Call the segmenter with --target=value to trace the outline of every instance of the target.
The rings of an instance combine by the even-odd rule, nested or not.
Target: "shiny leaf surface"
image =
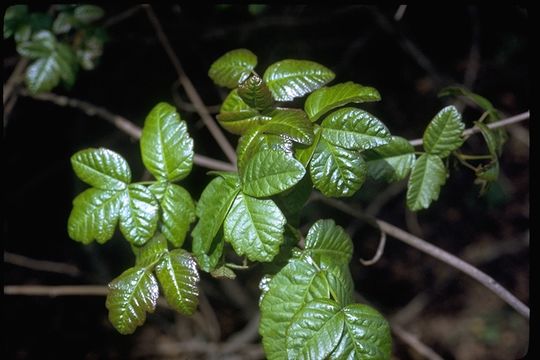
[[[466,125],[461,121],[461,115],[454,106],[448,106],[440,111],[432,120],[428,125],[423,136],[423,146],[426,151],[427,152],[433,155],[437,155],[442,158],[446,157],[453,151],[459,148],[463,143],[463,139],[461,136]]]
[[[254,261],[267,262],[271,261],[278,252],[279,248],[283,241],[283,235],[286,219],[279,209],[271,199],[258,199],[242,193],[239,193],[236,197],[226,218],[224,224],[224,236],[226,241],[231,243],[236,253],[241,256],[246,255],[250,261]]]
[[[107,190],[124,190],[131,181],[131,172],[128,164],[124,158],[116,152],[103,148],[90,148],[75,153],[71,158],[71,163],[74,171],[81,180],[94,187]]]
[[[153,274],[145,268],[139,267],[133,267],[124,272],[109,284],[110,291],[106,300],[106,306],[109,311],[109,320],[118,331],[122,334],[132,334],[138,326],[144,324],[146,317],[146,312],[154,312],[159,292],[158,284]]]
[[[168,252],[167,239],[160,232],[156,232],[154,236],[142,246],[138,247],[136,246],[132,246],[132,249],[136,257],[136,266],[148,268],[151,270],[154,267],[164,254]]]
[[[353,248],[352,240],[342,227],[335,224],[334,220],[328,219],[324,220],[319,220],[313,224],[309,230],[305,240],[305,252],[318,261],[322,256],[331,258],[334,263],[341,263],[348,264],[352,258]]]
[[[167,301],[172,308],[185,315],[192,315],[197,307],[199,290],[197,286],[200,279],[195,261],[190,253],[182,249],[177,249],[164,254],[157,266],[155,272]]]
[[[274,104],[274,100],[270,91],[262,79],[257,74],[252,74],[250,77],[239,85],[237,91],[238,94],[248,106],[257,110],[263,111],[269,108]]]
[[[306,100],[304,107],[306,113],[311,121],[315,122],[324,114],[331,110],[350,103],[359,103],[377,101],[381,99],[379,92],[372,87],[364,86],[350,81],[345,83],[337,84],[333,86],[320,88],[309,95]]]
[[[447,172],[441,158],[435,155],[427,154],[422,154],[416,161],[408,182],[407,199],[407,205],[411,211],[416,211],[428,208],[433,200],[437,200],[442,186],[446,181]]]
[[[183,179],[191,171],[193,163],[193,140],[188,133],[186,123],[180,119],[180,117],[173,106],[167,103],[161,102],[154,107],[146,118],[140,141],[143,162],[146,168],[158,179],[162,179],[174,182]]]
[[[277,101],[291,101],[296,97],[300,97],[317,89],[334,79],[335,75],[331,70],[320,64],[306,60],[297,60],[287,59],[275,63],[268,67],[264,73],[263,78],[268,87]]]
[[[276,110],[270,121],[261,126],[261,131],[267,133],[278,135],[285,135],[293,141],[299,143],[306,145],[310,145],[313,141],[314,135],[313,130],[313,126],[307,118],[305,113],[303,111],[295,109],[289,109],[285,110]]]
[[[166,189],[163,197],[160,202],[161,208],[161,219],[162,223],[160,229],[167,239],[176,247],[182,247],[191,223],[195,221],[196,217],[195,212],[195,206],[190,194],[183,187],[169,183]]]
[[[404,138],[393,136],[388,144],[366,151],[362,153],[366,162],[368,169],[368,174],[376,180],[384,180],[388,182],[395,182],[404,179],[409,173],[414,164],[416,158],[414,151],[414,147]]]
[[[120,214],[120,229],[125,238],[134,245],[140,246],[147,242],[154,234],[156,230],[159,217],[159,206],[157,201],[149,190],[144,186],[136,184],[131,184],[128,188]]]
[[[250,50],[244,49],[237,49],[228,52],[216,60],[211,66],[208,75],[217,85],[231,88],[235,88],[242,82],[247,79],[257,64],[257,57]]]

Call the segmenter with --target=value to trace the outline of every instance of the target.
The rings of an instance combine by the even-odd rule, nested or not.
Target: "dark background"
[[[227,90],[215,87],[206,74],[211,63],[225,52],[242,46],[257,54],[259,74],[271,63],[285,58],[308,59],[324,64],[336,73],[335,82],[353,81],[379,89],[383,101],[361,106],[385,122],[392,133],[410,139],[421,137],[425,126],[444,105],[455,104],[461,107],[468,128],[482,113],[450,98],[438,98],[437,93],[446,85],[463,84],[468,70],[474,75],[467,85],[509,116],[529,110],[529,37],[528,10],[522,6],[409,5],[400,21],[393,19],[398,6],[371,6],[271,5],[250,12],[245,5],[195,7],[169,4],[154,8],[185,70],[207,105],[219,105]],[[41,272],[4,262],[4,284],[49,285],[106,284],[134,262],[131,250],[118,233],[106,246],[84,245],[68,239],[66,226],[73,198],[87,187],[73,175],[69,159],[74,152],[87,147],[107,147],[122,154],[131,166],[134,180],[144,175],[137,142],[98,117],[91,117],[78,110],[20,96],[9,116],[3,135],[3,234],[5,251],[33,258],[72,264],[81,270],[78,276]],[[302,222],[304,231],[318,218],[333,218],[353,236],[356,251],[351,266],[357,291],[390,319],[398,313],[401,325],[447,359],[520,359],[528,349],[528,322],[481,285],[432,258],[389,237],[383,258],[371,267],[362,266],[356,259],[372,257],[378,242],[378,233],[360,222],[319,203],[308,204]],[[405,191],[396,191],[376,215],[467,260],[489,274],[527,304],[529,300],[529,150],[528,121],[509,128],[509,138],[502,155],[500,180],[481,198],[471,170],[452,164],[451,175],[434,206],[415,215],[405,211]],[[132,336],[120,336],[108,322],[104,296],[57,297],[3,296],[4,359],[43,359],[206,358],[200,354],[168,355],[159,344],[187,341],[199,333],[185,330],[195,322],[162,308],[148,316],[146,324]],[[81,71],[73,89],[56,88],[54,92],[93,103],[125,117],[141,126],[147,113],[159,100],[174,103],[173,93],[187,103],[186,94],[173,84],[177,76],[143,9],[107,28],[110,38],[99,66],[92,72]],[[260,268],[239,275],[237,282],[247,298],[244,304],[233,296],[222,283],[203,276],[203,287],[220,323],[222,342],[245,325],[257,303]],[[177,102],[182,117],[186,119],[198,153],[227,160],[195,114]],[[349,202],[364,208],[370,205],[388,186],[384,184],[368,182]],[[209,179],[205,169],[195,166],[193,173],[181,183],[197,198]],[[4,40],[4,83],[17,61],[12,39]],[[395,359],[420,359],[416,352],[394,336]],[[465,146],[470,153],[486,153],[481,136],[476,134]],[[127,5],[104,5],[106,21],[131,7]],[[30,11],[46,11],[48,6],[30,6]],[[477,62],[471,62],[471,49],[478,52]]]

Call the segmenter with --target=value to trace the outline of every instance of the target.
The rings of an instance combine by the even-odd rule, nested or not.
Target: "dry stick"
[[[14,70],[4,86],[3,87],[3,104],[5,105],[7,101],[17,84],[19,83],[22,73],[26,68],[29,62],[29,60],[25,58],[21,58],[17,63]]]
[[[391,324],[392,331],[404,342],[408,345],[416,350],[419,354],[423,355],[426,359],[433,360],[443,360],[443,358],[432,350],[432,349],[420,341],[417,337],[410,333],[404,330],[401,326],[395,324]]]
[[[81,100],[71,98],[51,93],[44,93],[36,95],[31,95],[27,90],[21,90],[20,94],[24,96],[31,96],[32,98],[37,100],[48,101],[60,106],[77,108],[83,111],[90,116],[94,116],[96,115],[106,120],[128,135],[135,139],[139,139],[142,132],[141,128],[125,118],[121,116],[112,113],[106,109]],[[236,167],[229,163],[224,162],[198,154],[194,154],[194,163],[199,166],[205,167],[210,169],[228,171],[236,171]]]
[[[206,106],[191,81],[187,76],[167,37],[164,32],[160,23],[151,6],[145,3],[144,7],[147,13],[149,19],[153,26],[160,41],[175,69],[177,73],[179,82],[184,88],[188,97],[195,108],[197,112],[208,129],[229,160],[234,164],[236,164],[236,152],[210,114]]]
[[[106,28],[110,27],[116,24],[125,20],[133,15],[142,8],[142,5],[136,5],[114,16],[109,18],[103,23],[103,27]]]
[[[530,111],[526,111],[517,115],[504,119],[494,122],[487,124],[485,124],[488,128],[493,129],[506,126],[526,120],[530,118]],[[469,136],[473,134],[477,133],[481,131],[478,127],[474,126],[474,127],[466,129],[462,134],[462,136]],[[423,139],[419,138],[421,139],[416,139],[409,141],[412,146],[418,146],[423,144]]]
[[[380,239],[378,247],[375,254],[372,259],[366,260],[361,258],[360,261],[364,266],[370,266],[376,263],[381,257],[383,255],[384,249],[386,242],[386,232],[382,231],[380,233]]]
[[[24,267],[35,270],[51,272],[65,274],[72,276],[77,276],[80,274],[80,270],[75,266],[73,265],[56,262],[40,260],[33,259],[28,257],[8,252],[4,252],[4,262],[19,266]]]
[[[420,238],[409,233],[391,224],[379,219],[371,217],[343,202],[338,200],[327,198],[317,193],[313,198],[333,207],[345,213],[374,225],[382,231],[395,238],[435,258],[440,260],[470,276],[482,284],[498,296],[523,316],[528,319],[530,318],[530,309],[522,302],[488,275],[466,262],[440,248],[433,245]]]
[[[84,285],[62,286],[53,286],[31,285],[6,285],[4,288],[4,294],[9,295],[18,295],[41,296],[48,296],[52,297],[61,296],[106,296],[109,292],[108,287],[103,285]]]

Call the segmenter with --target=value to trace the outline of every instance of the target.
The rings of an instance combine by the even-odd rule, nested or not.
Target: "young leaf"
[[[191,223],[196,220],[195,210],[195,206],[189,193],[183,187],[169,183],[166,189],[163,197],[160,203],[162,212],[161,217],[162,222],[160,230],[171,243],[176,247],[181,247],[183,244]]]
[[[291,101],[296,97],[300,97],[313,91],[324,85],[334,79],[335,75],[331,70],[320,64],[306,60],[297,60],[287,59],[275,63],[268,67],[264,73],[263,78],[268,87],[277,101]]]
[[[225,241],[231,243],[236,253],[241,256],[246,255],[250,261],[270,262],[278,252],[279,248],[283,241],[283,233],[286,220],[282,213],[272,200],[268,199],[259,199],[240,193],[237,196],[224,222],[224,235]]]
[[[313,130],[314,134],[313,141],[310,146],[300,146],[296,147],[295,155],[296,159],[300,161],[303,166],[307,168],[317,147],[321,137],[321,129],[319,125],[315,124]]]
[[[154,236],[144,245],[140,247],[132,246],[132,249],[136,257],[136,266],[148,268],[150,271],[167,251],[168,253],[167,240],[160,232],[156,232]]]
[[[437,155],[441,158],[447,157],[451,152],[459,148],[463,142],[462,134],[465,126],[461,119],[461,115],[454,106],[448,106],[440,111],[432,120],[428,125],[423,136],[423,148],[430,154]]]
[[[120,214],[120,229],[125,238],[134,245],[140,246],[146,243],[155,233],[159,217],[159,205],[150,191],[142,185],[136,184],[131,184],[128,188],[122,207]]]
[[[238,141],[237,151],[238,159],[238,167],[240,172],[242,173],[248,161],[257,153],[272,150],[281,152],[292,156],[293,148],[293,143],[288,137],[269,134],[263,134],[260,127],[254,127],[245,133]]]
[[[342,336],[344,329],[344,314],[340,311],[341,307],[334,301],[326,299],[317,299],[305,305],[295,315],[287,331],[287,354],[289,359],[327,359],[339,342]]]
[[[362,153],[366,162],[368,169],[368,175],[377,180],[384,180],[388,182],[395,182],[403,179],[408,175],[410,170],[413,166],[415,161],[414,147],[404,138],[393,136],[388,144],[366,151]]]
[[[378,91],[374,88],[365,86],[349,81],[349,82],[338,84],[328,87],[323,87],[310,94],[305,101],[304,108],[307,115],[312,122],[316,121],[323,115],[331,110],[350,103],[359,103],[377,101],[381,99]]]
[[[103,148],[91,148],[74,153],[71,158],[71,163],[75,173],[81,180],[94,187],[106,190],[124,190],[131,181],[131,172],[128,164],[124,158],[116,152]]]
[[[250,107],[260,111],[263,111],[269,108],[274,104],[274,100],[270,91],[266,85],[260,77],[256,74],[252,74],[248,79],[241,83],[238,87],[237,92],[240,98]]]
[[[74,13],[74,17],[79,21],[85,24],[88,24],[100,19],[104,16],[104,10],[98,6],[90,5],[82,5],[75,8]]]
[[[459,86],[450,86],[441,90],[438,95],[439,97],[448,96],[462,96],[467,98],[471,100],[479,106],[485,111],[489,112],[491,116],[499,117],[496,110],[490,101],[483,97],[470,91],[467,88]]]
[[[113,325],[120,333],[125,335],[133,333],[137,326],[144,324],[146,317],[146,312],[154,312],[159,292],[158,284],[153,274],[145,268],[137,267],[133,267],[124,272],[109,284],[110,291],[106,300],[106,306],[109,311],[109,319]]]
[[[334,145],[353,150],[366,150],[387,144],[390,139],[390,133],[384,124],[372,115],[365,111],[359,109],[347,107],[336,111],[332,113],[323,120],[321,124],[322,130],[322,136],[325,140]]]
[[[83,192],[76,197],[73,202],[73,207],[68,220],[68,232],[70,237],[74,240],[87,244],[95,240],[99,243],[104,243],[110,239],[113,235],[117,224],[125,192],[117,191],[109,191],[92,188]]]
[[[500,142],[500,138],[494,131],[484,124],[480,122],[474,122],[475,126],[479,128],[485,141],[489,151],[490,155],[494,158],[496,158],[501,155],[500,150],[502,146]]]
[[[313,141],[314,135],[313,130],[313,126],[307,118],[305,113],[303,111],[295,109],[283,109],[281,110],[276,110],[271,120],[261,126],[261,132],[279,135],[285,135],[293,141],[299,143],[306,145],[310,145]]]
[[[328,197],[344,197],[351,196],[360,189],[365,180],[367,172],[367,167],[364,160],[358,152],[345,149],[328,143],[325,139],[321,138],[313,154],[310,164],[310,175],[315,187]]]
[[[335,224],[334,220],[328,219],[326,220],[319,220],[312,225],[305,239],[305,250],[303,250],[318,262],[322,256],[331,258],[334,263],[348,264],[352,258],[353,248],[352,240],[342,227]]]
[[[180,180],[187,176],[192,169],[193,161],[193,140],[188,133],[186,123],[180,119],[180,117],[173,106],[167,103],[161,102],[154,107],[146,118],[140,141],[143,164],[158,179],[166,180],[173,182]]]
[[[242,189],[245,194],[257,197],[264,197],[277,194],[293,186],[301,180],[305,173],[305,170],[301,163],[292,157],[284,153],[272,150],[258,152],[249,159],[240,175],[242,183]]]
[[[263,115],[260,115],[258,111],[254,109],[241,111],[233,112],[222,112],[216,117],[221,126],[230,132],[234,134],[241,135],[245,133],[251,129],[267,122],[271,120],[271,117]]]
[[[198,283],[200,279],[195,261],[190,253],[182,249],[177,249],[165,254],[157,265],[155,271],[169,305],[179,312],[185,315],[192,315],[197,307],[198,301]]]
[[[340,342],[329,357],[333,359],[348,359],[385,360],[391,358],[392,342],[389,325],[382,315],[374,309],[366,305],[360,304],[351,304],[340,310],[344,315],[344,332]]]
[[[237,49],[228,52],[216,60],[211,66],[208,75],[217,85],[232,88],[236,88],[241,83],[247,79],[257,64],[257,57],[250,50],[244,49]]]
[[[261,317],[259,328],[266,356],[270,360],[287,358],[286,331],[292,321],[294,314],[306,304],[314,299],[329,298],[328,284],[323,272],[313,265],[305,261],[293,258],[283,269],[273,276],[268,285],[268,289],[264,294],[260,303]]]
[[[411,211],[416,211],[428,208],[433,200],[437,200],[442,186],[446,181],[447,172],[444,164],[439,156],[428,154],[422,154],[416,161],[408,182],[407,199],[407,205]]]
[[[222,176],[218,176],[211,181],[206,187],[202,193],[196,208],[196,214],[199,220],[192,232],[193,242],[193,252],[196,256],[200,267],[206,271],[211,271],[215,263],[217,255],[210,261],[208,254],[221,254],[219,249],[223,249],[223,241],[218,241],[216,237],[227,214],[235,198],[240,190],[238,181],[234,184],[225,180]]]

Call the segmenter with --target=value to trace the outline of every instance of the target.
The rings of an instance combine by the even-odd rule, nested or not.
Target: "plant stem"
[[[345,213],[374,225],[389,235],[459,270],[473,278],[493,292],[528,320],[530,317],[530,309],[522,302],[488,275],[484,273],[477,268],[438,247],[431,244],[424,240],[380,219],[374,218],[360,211],[341,201],[333,199],[327,198],[315,192],[313,198],[333,207]]]

